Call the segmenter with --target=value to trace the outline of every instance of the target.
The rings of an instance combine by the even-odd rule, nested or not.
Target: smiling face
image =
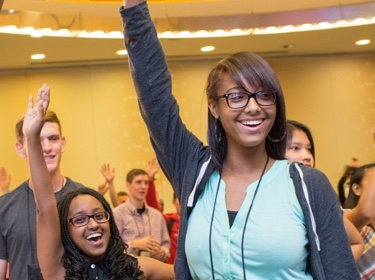
[[[68,223],[68,231],[71,238],[76,247],[87,261],[95,263],[104,258],[109,244],[110,236],[110,228],[109,221],[102,223],[98,223],[91,217],[87,225],[79,227],[74,226],[70,223]],[[81,215],[93,215],[99,212],[106,212],[101,202],[91,195],[84,194],[76,196],[72,200],[69,209],[68,218],[70,218]]]
[[[43,153],[48,170],[50,174],[54,174],[59,171],[62,154],[65,150],[66,142],[65,138],[61,136],[60,132],[60,128],[58,124],[53,122],[46,122],[43,126],[40,136],[41,146],[42,144]],[[18,154],[22,157],[28,157],[27,143],[27,139],[25,137],[23,144],[18,142],[16,143],[16,147]]]
[[[312,167],[314,166],[314,158],[312,154],[311,145],[311,144],[306,134],[303,130],[299,129],[294,129],[292,139],[287,141],[287,146],[286,150],[285,157],[289,162],[298,162],[302,163],[307,166]]]
[[[211,99],[209,101],[209,108],[212,114],[215,118],[220,120],[226,135],[228,143],[228,148],[236,146],[243,147],[260,147],[264,148],[266,138],[270,131],[275,121],[276,113],[276,105],[266,106],[259,106],[254,97],[250,99],[246,107],[239,109],[233,109],[229,107],[224,97],[217,100]],[[240,88],[229,74],[222,74],[222,84],[218,91],[218,96],[229,93],[241,91],[254,92],[262,90],[254,87],[245,81],[242,81],[246,88]]]
[[[130,183],[128,181],[127,183],[127,187],[129,191],[129,198],[132,203],[137,207],[142,206],[147,194],[149,185],[149,179],[148,175],[144,174],[141,174],[134,176]]]

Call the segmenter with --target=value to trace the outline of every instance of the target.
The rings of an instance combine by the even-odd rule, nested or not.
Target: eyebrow
[[[73,216],[80,215],[87,215],[87,212],[82,210],[79,211],[74,213],[73,212]],[[99,207],[92,209],[94,213],[95,212],[99,210],[104,211],[105,211],[103,208]]]
[[[243,88],[239,86],[234,86],[236,87],[233,87],[227,90],[226,93],[228,93],[230,91],[235,89],[236,90],[245,90]]]

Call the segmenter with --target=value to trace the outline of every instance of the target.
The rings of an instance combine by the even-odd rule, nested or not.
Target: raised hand
[[[148,163],[148,175],[150,179],[153,179],[158,171],[160,167],[158,162],[156,158],[151,159]]]
[[[115,169],[113,168],[111,169],[109,164],[103,164],[100,170],[107,183],[111,183],[114,180],[115,176]]]
[[[40,88],[39,88],[35,105],[33,103],[33,99],[32,95],[29,96],[27,113],[25,115],[23,127],[23,132],[26,137],[29,135],[39,135],[44,123],[44,117],[49,105],[50,97],[50,88],[45,84]]]
[[[98,186],[98,190],[97,190],[103,197],[108,190],[109,188],[109,185],[105,182],[103,183]]]
[[[7,173],[7,171],[5,167],[1,167],[0,170],[0,188],[3,194],[9,192],[9,188],[11,180],[11,177],[9,173]]]

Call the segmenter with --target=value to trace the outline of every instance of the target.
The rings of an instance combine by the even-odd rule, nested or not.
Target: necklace
[[[245,232],[247,224],[253,204],[262,179],[269,161],[269,157],[267,157],[267,159],[259,180],[257,185],[255,189],[254,195],[247,213],[242,235],[241,244],[241,255],[242,261],[243,275],[243,279],[246,280],[246,275],[244,257],[244,240]],[[214,267],[213,263],[211,242],[212,238],[212,231],[214,215],[215,212],[217,199],[221,181],[221,172],[216,192],[214,203],[214,205],[211,217],[209,236],[209,250],[211,267],[212,279],[214,280]]]

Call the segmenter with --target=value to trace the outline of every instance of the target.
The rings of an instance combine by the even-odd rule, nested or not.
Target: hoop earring
[[[215,119],[215,134],[216,142],[219,143],[220,143],[222,139],[221,130],[219,128],[219,119]]]
[[[280,142],[281,141],[285,138],[286,134],[286,132],[284,132],[284,133],[280,139],[273,139],[269,136],[271,135],[267,135],[267,137],[271,142],[276,143]]]

